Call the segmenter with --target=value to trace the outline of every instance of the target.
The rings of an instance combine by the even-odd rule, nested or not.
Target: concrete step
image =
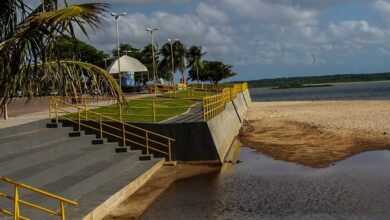
[[[68,136],[68,133],[73,129],[69,128],[60,128],[56,129],[44,128],[45,129],[35,130],[31,132],[4,138],[0,142],[0,150],[2,157],[22,151],[27,149],[31,149],[57,140],[62,139]]]
[[[31,132],[31,131],[40,129],[45,128],[46,128],[46,124],[50,122],[49,121],[48,119],[43,119],[45,120],[41,120],[16,126],[0,129],[0,138],[17,135],[19,134]]]
[[[0,175],[6,176],[11,173],[36,165],[43,162],[43,160],[52,160],[60,157],[71,152],[78,150],[83,147],[90,146],[94,138],[93,136],[84,136],[77,138],[65,138],[54,141],[40,146],[32,149],[29,149],[12,154],[5,157],[0,157]]]
[[[100,219],[106,215],[107,215],[110,210],[132,194],[148,180],[150,176],[162,166],[164,159],[155,159],[147,161],[139,161],[129,168],[124,170],[118,175],[112,178],[102,185],[84,195],[76,201],[80,204],[77,206],[66,206],[66,217],[69,219]]]
[[[111,179],[138,162],[138,154],[130,153],[124,154],[115,154],[111,157],[107,157],[106,159],[93,164],[78,171],[41,187],[41,189],[72,200],[76,200],[91,191],[102,185]],[[41,206],[54,210],[59,208],[59,203],[50,198],[41,196],[41,195],[34,193],[29,193],[28,195],[24,195],[24,199],[28,201],[33,201]],[[24,209],[24,216],[33,219],[45,219],[45,217],[50,217],[45,213],[40,212],[42,211],[31,209]],[[7,205],[12,209],[12,202]]]
[[[49,183],[57,180],[63,177],[70,175],[75,172],[95,163],[100,161],[115,154],[115,148],[118,144],[107,144],[103,145],[96,145],[85,147],[79,150],[71,152],[62,156],[62,157],[47,161],[41,163],[13,173],[7,175],[7,177],[26,184],[30,185],[34,187],[39,188]],[[9,189],[4,189],[0,188],[0,192],[10,193]]]

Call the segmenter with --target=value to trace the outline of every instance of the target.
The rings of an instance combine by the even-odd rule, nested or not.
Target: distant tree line
[[[335,83],[350,82],[378,81],[390,80],[390,72],[386,73],[376,73],[354,74],[342,74],[334,75],[318,76],[296,77],[290,77],[270,79],[265,79],[248,81],[249,86],[253,88],[260,87],[282,87],[286,88],[288,87],[292,87],[291,85],[317,84]]]
[[[181,78],[184,79],[200,82],[218,83],[222,80],[237,74],[232,71],[232,66],[219,61],[213,61],[203,60],[203,56],[207,53],[203,51],[201,46],[196,46],[194,45],[188,48],[180,41],[174,41],[171,46],[170,42],[165,43],[159,50],[155,45],[155,59],[157,63],[157,77],[170,81],[172,76],[172,71],[181,73]],[[97,49],[91,45],[81,41],[63,37],[59,41],[58,50],[62,59],[72,59],[74,56],[75,47],[79,59],[83,61],[91,63],[104,68],[117,58],[118,52],[116,48],[111,51],[111,55]],[[152,44],[147,44],[141,49],[133,47],[131,44],[123,43],[120,46],[120,56],[127,55],[137,59],[146,66],[151,74],[153,71],[153,65]],[[189,76],[184,76],[187,70]],[[172,64],[172,53],[173,55],[173,67]]]

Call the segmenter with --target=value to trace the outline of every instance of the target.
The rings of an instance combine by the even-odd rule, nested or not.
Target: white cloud
[[[313,25],[317,24],[318,12],[314,10],[304,9],[297,6],[286,4],[272,2],[268,2],[263,0],[220,0],[226,4],[232,9],[236,11],[240,16],[257,20],[260,20],[267,23],[279,23],[287,25],[289,24],[296,25]]]
[[[150,34],[144,29],[147,27],[159,27],[159,29],[156,33],[156,41],[160,46],[165,43],[167,38],[177,38],[188,45],[196,43],[203,45],[223,45],[231,43],[231,38],[226,33],[232,30],[221,27],[210,25],[197,18],[195,15],[184,14],[180,15],[159,11],[150,14],[138,13],[130,14],[119,19],[120,33],[120,42],[128,42],[138,47],[142,47],[150,42]],[[116,39],[115,20],[110,17],[106,17],[103,22],[102,27],[97,33],[90,36],[92,43],[107,51],[115,47]]]
[[[127,6],[144,5],[153,4],[160,3],[158,4],[171,3],[185,3],[191,1],[189,0],[108,0],[110,1],[104,0],[68,0],[66,1],[70,4],[76,4],[95,3],[107,3],[111,5],[120,6]]]
[[[199,3],[196,10],[196,14],[200,19],[205,21],[215,23],[213,22],[222,23],[227,23],[229,19],[228,17],[223,11],[219,10],[215,7],[202,2],[200,3]]]
[[[331,23],[329,26],[329,31],[335,38],[339,40],[353,42],[357,44],[379,44],[384,43],[389,40],[389,31],[380,27],[372,26],[366,21],[362,20],[359,21],[351,20],[349,21],[344,21],[338,24]]]
[[[384,14],[389,14],[390,12],[390,2],[383,0],[377,0],[379,1],[375,1],[372,5],[373,8],[378,11]]]

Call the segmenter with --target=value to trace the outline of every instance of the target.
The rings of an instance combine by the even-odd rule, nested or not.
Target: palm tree
[[[162,58],[159,63],[159,68],[161,73],[165,73],[165,75],[164,75],[166,79],[171,79],[171,74],[170,74],[173,70],[173,72],[180,71],[182,75],[183,79],[184,77],[184,71],[186,70],[185,61],[185,52],[186,50],[184,45],[179,41],[175,41],[172,45],[173,53],[173,68],[172,65],[172,56],[171,47],[170,43],[168,43],[164,44],[160,50],[160,54],[162,55]]]
[[[202,58],[206,53],[207,52],[202,52],[202,48],[201,46],[197,46],[193,45],[195,46],[191,46],[189,50],[187,51],[186,56],[188,62],[187,67],[188,68],[190,69],[190,73],[196,72],[196,77],[199,84],[200,82],[199,73],[199,69],[203,68],[203,65]],[[192,79],[196,78],[192,76],[191,76]]]
[[[28,6],[29,1],[25,0],[8,0],[0,2],[0,104],[5,120],[7,116],[6,105],[13,99],[16,92],[20,92],[26,95],[29,100],[36,95],[38,91],[47,91],[55,90],[61,95],[76,94],[82,87],[83,79],[88,78],[91,82],[91,89],[101,88],[103,86],[107,88],[110,95],[120,98],[124,97],[118,85],[111,75],[101,68],[91,64],[75,60],[61,60],[59,54],[59,50],[56,49],[60,38],[65,36],[76,40],[74,30],[77,27],[86,35],[88,26],[95,30],[100,23],[102,14],[106,11],[107,5],[103,4],[87,4],[67,6],[61,9],[57,9],[57,0],[45,0],[34,10]]]
[[[162,57],[162,58],[159,62],[158,67],[159,71],[164,79],[168,80],[172,80],[171,73],[175,71],[172,66],[172,53],[171,48],[173,48],[170,43],[165,43],[161,48],[159,52]]]
[[[139,61],[145,65],[149,72],[149,73],[152,72],[153,74],[153,61],[152,44],[150,43],[146,45],[145,46],[140,52],[139,50]],[[159,53],[156,52],[156,46],[154,46],[154,60],[158,60],[159,58]],[[153,79],[156,80],[158,79]],[[157,75],[156,77],[158,77]]]
[[[180,71],[182,75],[182,79],[184,79],[184,72],[186,69],[185,61],[186,49],[184,45],[184,44],[179,41],[175,41],[173,44],[174,64],[175,65],[174,72],[179,71]]]

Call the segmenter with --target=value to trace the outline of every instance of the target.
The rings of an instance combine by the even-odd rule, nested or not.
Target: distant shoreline
[[[268,87],[285,87],[285,85],[289,86],[294,85],[299,85],[322,84],[347,83],[363,82],[390,81],[390,72],[386,72],[384,73],[380,73],[358,74],[341,74],[335,75],[313,76],[292,77],[276,78],[270,79],[250,80],[248,81],[249,87],[253,88]]]
[[[322,87],[330,87],[335,85],[329,84],[305,84],[303,85],[296,85],[288,86],[290,85],[284,86],[274,87],[271,89],[296,89],[305,88]]]

